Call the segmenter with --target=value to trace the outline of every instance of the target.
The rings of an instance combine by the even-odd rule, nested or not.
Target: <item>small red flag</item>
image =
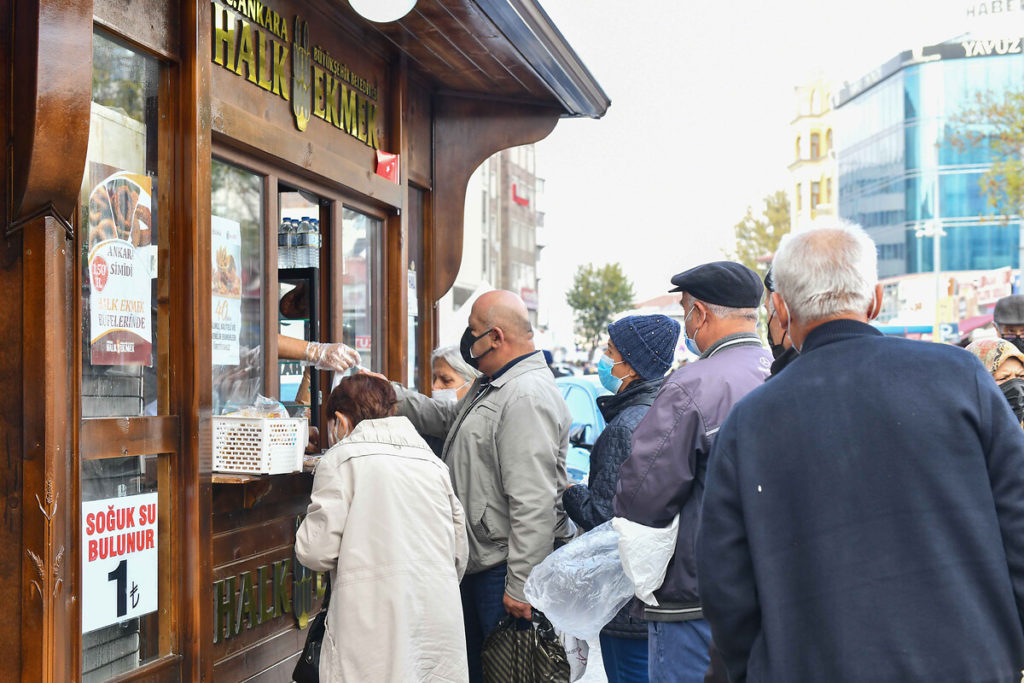
[[[399,155],[377,150],[377,159],[376,174],[396,183],[399,183]]]

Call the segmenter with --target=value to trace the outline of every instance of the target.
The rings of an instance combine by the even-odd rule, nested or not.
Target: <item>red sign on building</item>
[[[529,198],[521,196],[517,193],[517,184],[513,183],[512,186],[512,198],[515,203],[522,206],[528,207],[530,204]]]

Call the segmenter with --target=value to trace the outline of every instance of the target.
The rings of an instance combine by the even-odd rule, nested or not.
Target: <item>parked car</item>
[[[606,423],[596,403],[597,397],[611,393],[602,386],[596,376],[573,376],[557,377],[555,380],[569,408],[572,419],[572,425],[570,431],[570,444],[566,459],[566,467],[569,480],[574,483],[586,483],[589,475],[590,465],[590,450],[605,427]]]
[[[580,374],[579,368],[575,366],[565,363],[554,363],[549,366],[551,369],[555,377],[576,376]]]

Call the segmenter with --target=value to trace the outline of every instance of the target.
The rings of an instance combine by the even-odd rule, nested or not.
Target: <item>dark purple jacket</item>
[[[652,406],[633,433],[631,456],[622,466],[613,506],[616,515],[647,526],[662,528],[669,525],[676,515],[680,516],[677,544],[662,587],[655,593],[660,607],[646,607],[644,617],[657,621],[681,621],[700,617],[694,549],[708,456],[714,436],[734,404],[766,380],[772,359],[755,334],[737,334],[723,338],[705,352],[699,360],[678,370],[666,379]]]

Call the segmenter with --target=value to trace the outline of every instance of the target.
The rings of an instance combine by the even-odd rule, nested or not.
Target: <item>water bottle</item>
[[[287,243],[288,244],[287,251],[288,257],[287,255],[286,267],[291,268],[296,267],[295,258],[295,246],[297,238],[297,233],[299,228],[297,219],[289,219],[289,233]]]
[[[298,246],[297,250],[297,267],[307,267],[311,266],[309,257],[308,246],[312,231],[311,218],[308,216],[303,216],[299,228],[299,238],[297,241]]]
[[[289,257],[288,250],[290,227],[290,219],[284,218],[279,227],[278,240],[278,268],[288,268]]]
[[[318,219],[313,219],[311,222],[310,246],[308,247],[309,253],[310,267],[319,268],[320,262],[320,249],[322,241],[320,230],[320,224]]]

